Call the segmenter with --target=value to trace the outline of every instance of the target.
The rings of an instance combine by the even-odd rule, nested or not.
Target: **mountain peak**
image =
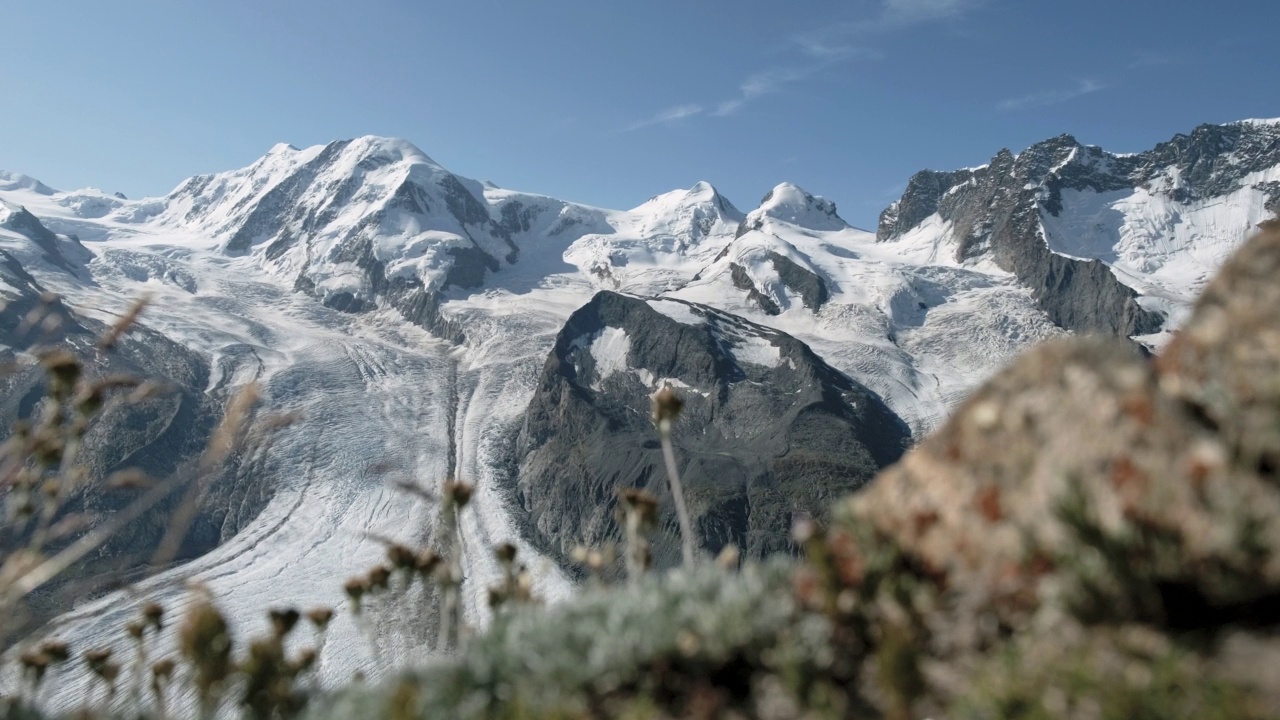
[[[792,183],[784,182],[777,185],[764,196],[759,207],[748,216],[762,220],[766,217],[814,230],[845,230],[850,226],[838,215],[835,203],[822,197],[813,195]]]
[[[370,135],[355,138],[347,142],[346,151],[367,158],[380,159],[390,163],[427,164],[438,168],[442,167],[414,144],[402,138],[386,137]]]
[[[696,211],[700,214],[705,214],[705,210],[697,210],[700,206],[711,208],[712,212],[721,219],[736,223],[743,219],[743,214],[709,182],[699,181],[687,190],[678,189],[652,197],[643,204],[632,209],[632,213],[652,214],[662,216],[673,214],[680,216]]]
[[[689,195],[704,195],[704,194],[719,195],[718,190],[710,183],[706,181],[698,181],[688,191]]]
[[[743,216],[741,212],[710,183],[706,181],[699,181],[687,192],[686,196],[690,201],[708,203],[714,206],[722,217],[730,218],[736,221],[740,220]]]
[[[28,190],[43,195],[51,195],[56,193],[57,191],[32,177],[19,173],[0,170],[0,191]]]

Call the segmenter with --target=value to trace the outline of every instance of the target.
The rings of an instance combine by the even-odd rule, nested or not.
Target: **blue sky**
[[[279,141],[305,146],[368,133],[405,137],[459,175],[606,207],[629,208],[660,192],[708,179],[745,211],[777,182],[788,180],[836,201],[846,220],[868,228],[916,170],[980,165],[1002,147],[1017,149],[1064,132],[1115,151],[1139,151],[1204,122],[1280,116],[1280,53],[1274,50],[1280,3],[1183,0],[828,0],[764,1],[430,0],[220,0],[216,2],[10,0],[3,13],[4,41],[0,49],[0,168],[24,172],[63,190],[90,185],[135,196],[163,194],[189,175],[246,166]]]

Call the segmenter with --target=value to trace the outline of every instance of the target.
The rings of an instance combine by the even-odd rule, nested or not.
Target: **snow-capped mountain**
[[[882,213],[877,235],[881,241],[931,244],[941,256],[959,263],[986,257],[1034,290],[1038,304],[1059,326],[1074,330],[1137,335],[1156,334],[1194,298],[1210,274],[1257,224],[1280,212],[1280,120],[1253,120],[1225,125],[1203,125],[1143,153],[1119,155],[1079,143],[1068,134],[1042,142],[1016,156],[1004,149],[983,167],[952,172],[923,171],[912,178],[902,198]]]
[[[1256,121],[1199,128],[1139,155],[1113,155],[1062,136],[971,170],[919,173],[873,232],[848,226],[832,202],[784,182],[745,214],[706,183],[660,195],[630,210],[608,210],[480,183],[451,173],[405,140],[365,137],[301,150],[281,144],[247,169],[191,178],[165,197],[133,200],[95,190],[59,192],[25,176],[0,172],[0,334],[7,358],[30,365],[19,322],[45,292],[58,293],[67,324],[91,335],[145,293],[154,299],[135,338],[138,372],[178,376],[183,401],[215,420],[230,393],[252,381],[262,390],[259,414],[296,413],[266,448],[230,473],[234,508],[201,507],[211,541],[185,563],[142,581],[133,592],[85,602],[49,626],[55,634],[122,646],[119,630],[137,598],[158,599],[180,613],[188,578],[206,582],[245,633],[264,628],[263,606],[344,604],[340,583],[380,560],[386,537],[417,546],[432,542],[437,508],[425,498],[451,476],[475,483],[478,492],[462,519],[465,616],[477,626],[487,621],[487,585],[500,574],[490,548],[513,540],[537,576],[537,592],[554,600],[574,590],[560,550],[578,541],[604,539],[611,509],[585,505],[574,493],[608,503],[619,484],[661,485],[644,442],[644,395],[668,380],[690,396],[690,414],[677,431],[699,493],[707,549],[730,540],[760,551],[785,546],[786,512],[847,490],[898,455],[904,438],[929,431],[970,390],[1030,343],[1066,331],[1101,331],[1159,344],[1206,277],[1280,202],[1280,121]],[[429,645],[436,599],[411,594],[374,601],[365,615],[410,618],[394,635],[371,636],[344,613],[330,630],[320,675],[329,683],[384,669],[373,658],[408,658]],[[700,452],[719,454],[725,467],[753,467],[771,457],[769,473],[719,484]],[[567,456],[579,465],[563,487],[552,469]],[[778,496],[752,513],[764,485]],[[396,488],[405,481],[430,491],[419,497]],[[148,343],[172,348],[144,363]],[[24,406],[7,402],[5,426]],[[858,456],[856,473],[839,454]]]

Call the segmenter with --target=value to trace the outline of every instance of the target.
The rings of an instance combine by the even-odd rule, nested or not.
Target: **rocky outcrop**
[[[1158,359],[1146,361],[1123,344],[1105,339],[1071,339],[1044,344],[1023,356],[966,401],[943,429],[916,448],[845,506],[849,526],[876,536],[906,559],[906,570],[939,593],[932,612],[920,616],[938,665],[930,680],[941,694],[958,692],[957,676],[982,665],[982,653],[1012,636],[1017,652],[1030,659],[1026,673],[1068,645],[1093,672],[1110,665],[1137,662],[1132,638],[1147,637],[1146,645],[1187,658],[1207,682],[1224,682],[1264,693],[1271,707],[1280,707],[1280,675],[1258,660],[1280,652],[1280,492],[1280,319],[1273,310],[1280,301],[1280,233],[1250,240],[1209,285],[1186,326]]]
[[[703,306],[671,300],[649,300],[602,291],[569,318],[546,364],[518,436],[517,457],[521,458],[516,489],[531,534],[539,543],[560,554],[580,542],[596,546],[617,539],[613,510],[619,489],[641,486],[663,499],[662,533],[655,545],[656,563],[669,566],[679,555],[658,437],[649,418],[649,394],[669,381],[687,402],[673,435],[700,546],[710,553],[732,543],[754,556],[790,549],[789,528],[797,515],[822,516],[833,498],[856,488],[900,455],[909,439],[909,430],[873,393],[834,370],[794,338]]]
[[[769,252],[768,257],[784,286],[800,297],[805,307],[816,313],[829,297],[829,292],[825,283],[821,277],[786,257],[776,252]]]
[[[39,219],[24,208],[0,200],[0,231],[8,231],[24,239],[23,245],[30,243],[32,251],[38,254],[43,261],[60,270],[74,276],[79,276],[79,271],[69,260],[63,251],[63,241],[54,233],[42,224]],[[88,252],[75,240],[70,238],[65,241],[67,248],[77,250],[76,255],[85,256]]]
[[[800,299],[805,308],[816,313],[830,296],[826,283],[819,275],[778,252],[765,249],[762,254],[777,276],[777,282],[782,286],[776,290],[785,303],[787,292]],[[729,265],[731,281],[735,287],[746,292],[747,300],[757,306],[768,315],[779,315],[782,311],[777,299],[759,287],[749,271],[741,264],[732,261]],[[730,247],[726,247],[726,255]]]
[[[730,263],[731,280],[735,287],[746,292],[748,301],[752,302],[768,315],[779,315],[781,310],[776,302],[766,294],[761,292],[756,286],[745,267],[737,263]]]
[[[0,248],[0,281],[5,287],[0,290],[0,343],[8,347],[0,350],[0,357],[8,357],[11,362],[13,351],[21,351],[48,337],[62,337],[70,333],[83,333],[84,329],[59,298],[51,294],[30,274],[15,256]],[[38,319],[47,325],[39,326],[32,321]]]

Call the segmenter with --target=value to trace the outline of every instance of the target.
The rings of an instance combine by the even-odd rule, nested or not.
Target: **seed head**
[[[391,569],[385,565],[378,565],[369,570],[368,582],[370,589],[387,589],[389,585],[389,580],[391,573]]]
[[[194,670],[194,682],[201,697],[206,701],[212,700],[216,690],[230,675],[233,669],[232,656],[232,641],[226,620],[207,598],[200,598],[187,612],[179,629],[179,645],[180,651]]]
[[[288,635],[295,626],[300,617],[299,611],[293,608],[281,609],[273,609],[269,611],[269,615],[275,635],[282,638]]]
[[[152,672],[153,678],[160,679],[167,679],[171,677],[176,667],[175,661],[170,658],[165,658],[155,662],[152,666]]]
[[[103,676],[105,668],[112,654],[112,649],[108,648],[100,648],[86,651],[83,656],[91,671],[96,675]]]
[[[268,718],[278,716],[288,717],[287,705],[291,697],[292,668],[286,660],[280,637],[269,639],[254,640],[250,645],[248,656],[241,664],[239,669],[243,679],[241,701],[251,717]]]
[[[334,614],[333,609],[326,607],[318,607],[310,609],[306,612],[306,616],[316,629],[322,632],[326,629]]]
[[[793,526],[793,537],[797,544],[804,545],[816,538],[820,538],[822,533],[821,528],[811,519],[805,517],[797,520]]]
[[[651,396],[652,406],[652,421],[660,427],[669,427],[680,415],[684,405],[684,401],[669,384],[666,384]]]
[[[716,563],[723,569],[727,571],[734,570],[738,568],[741,556],[741,552],[735,544],[730,544],[725,546],[716,558]]]
[[[32,453],[37,461],[47,468],[57,465],[61,462],[65,448],[65,444],[63,438],[51,430],[38,432]]]
[[[495,547],[495,555],[500,562],[507,564],[514,562],[517,554],[517,547],[513,544],[509,542],[503,542]]]
[[[412,549],[403,545],[396,544],[388,547],[387,552],[388,559],[393,568],[412,571],[416,566],[416,555]]]
[[[442,561],[441,556],[429,548],[423,550],[415,557],[415,568],[425,581],[436,569]]]
[[[81,365],[78,359],[67,350],[56,350],[47,353],[40,359],[51,380],[51,391],[56,398],[65,399],[70,397],[75,385],[81,374]]]
[[[361,610],[361,599],[370,589],[370,585],[367,578],[350,578],[344,585],[344,591],[352,602],[354,613],[359,614]]]
[[[39,650],[50,659],[51,663],[60,663],[65,661],[70,657],[68,644],[66,642],[57,640],[48,640],[41,644]]]
[[[650,493],[641,489],[633,488],[624,488],[620,493],[623,509],[627,512],[635,512],[639,519],[641,527],[649,529],[656,525],[658,505],[658,499]]]
[[[351,599],[358,601],[369,589],[369,584],[367,578],[351,578],[344,584],[344,590]]]
[[[29,650],[21,655],[19,659],[25,671],[31,675],[33,679],[33,684],[38,686],[41,682],[48,668],[53,662],[51,658],[45,653],[39,650]]]
[[[469,502],[473,494],[474,490],[472,486],[460,481],[450,481],[445,483],[444,488],[444,495],[447,501],[452,502],[456,508],[460,509],[466,506]]]
[[[298,656],[293,665],[293,670],[295,674],[305,672],[311,669],[315,664],[318,658],[318,651],[314,648],[305,648],[300,651]]]
[[[142,610],[142,614],[145,619],[156,631],[161,631],[163,624],[164,608],[156,602],[152,602],[145,605]]]
[[[598,571],[602,569],[605,564],[603,552],[593,549],[588,551],[586,559],[586,564],[592,571]]]
[[[533,577],[526,567],[521,566],[516,578],[516,588],[518,597],[527,602],[531,602],[534,600],[533,591]]]

